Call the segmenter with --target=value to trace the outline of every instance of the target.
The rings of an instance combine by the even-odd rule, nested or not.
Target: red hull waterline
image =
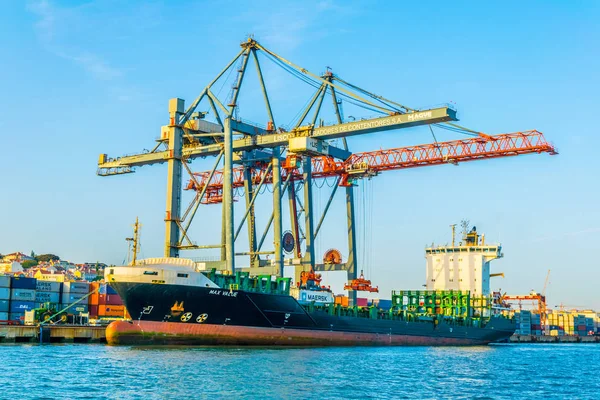
[[[333,346],[460,346],[485,345],[489,341],[464,338],[455,338],[424,336],[394,335],[363,333],[271,328],[220,325],[141,321],[128,322],[123,321],[114,321],[106,328],[106,338],[109,345],[154,345],[158,344],[179,345],[240,345],[263,346],[306,346],[310,347]]]

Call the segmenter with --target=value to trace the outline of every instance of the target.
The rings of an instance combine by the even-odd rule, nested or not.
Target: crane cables
[[[342,98],[349,103],[361,108],[374,112],[382,114],[389,113],[397,113],[416,112],[417,110],[375,94],[343,80],[338,75],[333,75],[333,78],[340,87],[344,86],[368,97],[384,106],[379,108],[369,101],[358,96],[354,97],[347,94],[339,90],[335,92],[336,96]],[[267,58],[293,76],[318,90],[320,89],[321,82],[302,72],[281,60],[273,53],[265,49],[261,52]],[[442,129],[470,136],[479,136],[487,139],[486,135],[479,132],[451,122],[432,124]],[[337,86],[330,82],[332,89]]]

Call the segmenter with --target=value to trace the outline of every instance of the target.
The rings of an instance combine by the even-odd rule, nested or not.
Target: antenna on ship
[[[139,251],[139,236],[140,226],[139,222],[138,217],[136,217],[136,221],[134,225],[134,233],[133,237],[125,239],[129,242],[130,242],[130,249],[132,246],[131,252],[132,256],[130,265],[135,265],[137,260],[137,255]]]
[[[450,225],[450,226],[452,230],[452,247],[456,246],[455,245],[455,230],[456,224],[454,224]]]

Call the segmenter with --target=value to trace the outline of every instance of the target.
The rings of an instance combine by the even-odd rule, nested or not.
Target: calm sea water
[[[300,349],[224,348],[146,347],[116,347],[81,344],[59,345],[0,345],[0,399],[46,398],[51,399],[140,399],[226,398],[271,399],[398,399],[404,398],[427,399],[600,399],[600,345],[500,345],[466,348],[336,348]]]

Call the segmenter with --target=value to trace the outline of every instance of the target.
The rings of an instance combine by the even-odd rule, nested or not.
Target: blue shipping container
[[[34,301],[36,296],[36,291],[31,289],[11,289],[11,300],[13,301],[17,300],[18,301]]]
[[[10,289],[8,288],[4,288],[0,287],[0,300],[6,300],[10,299]]]
[[[57,282],[47,281],[37,280],[36,286],[36,290],[39,292],[60,292],[62,287],[62,283],[61,282]]]
[[[379,308],[386,310],[389,310],[391,307],[392,309],[392,301],[387,299],[380,299],[379,302]]]
[[[36,288],[36,281],[38,281],[34,278],[14,277],[12,277],[11,280],[11,288],[14,289],[31,289],[35,290]]]
[[[61,300],[63,300],[60,302],[67,305],[82,299],[87,296],[87,294],[77,293],[63,293]],[[87,304],[87,299],[85,299],[80,302]]]
[[[0,288],[8,288],[10,287],[11,277],[7,275],[0,275]]]
[[[5,321],[9,320],[9,313],[7,312],[0,312],[0,321]]]
[[[109,294],[109,295],[113,294],[117,294],[117,293],[114,288],[107,284],[101,284],[99,290],[99,294]]]
[[[65,282],[63,286],[63,293],[80,293],[87,294],[89,291],[89,283],[87,282]]]
[[[35,302],[31,301],[11,301],[10,306],[10,312],[13,313],[24,313],[24,312],[32,309],[35,308]]]
[[[0,300],[0,312],[8,312],[9,310],[9,300]]]
[[[56,292],[41,292],[37,291],[35,297],[35,301],[41,303],[47,302],[54,303],[59,303],[60,301],[60,293]]]
[[[9,316],[9,320],[14,321],[19,321],[22,323],[23,323],[24,317],[24,313],[10,313]]]

